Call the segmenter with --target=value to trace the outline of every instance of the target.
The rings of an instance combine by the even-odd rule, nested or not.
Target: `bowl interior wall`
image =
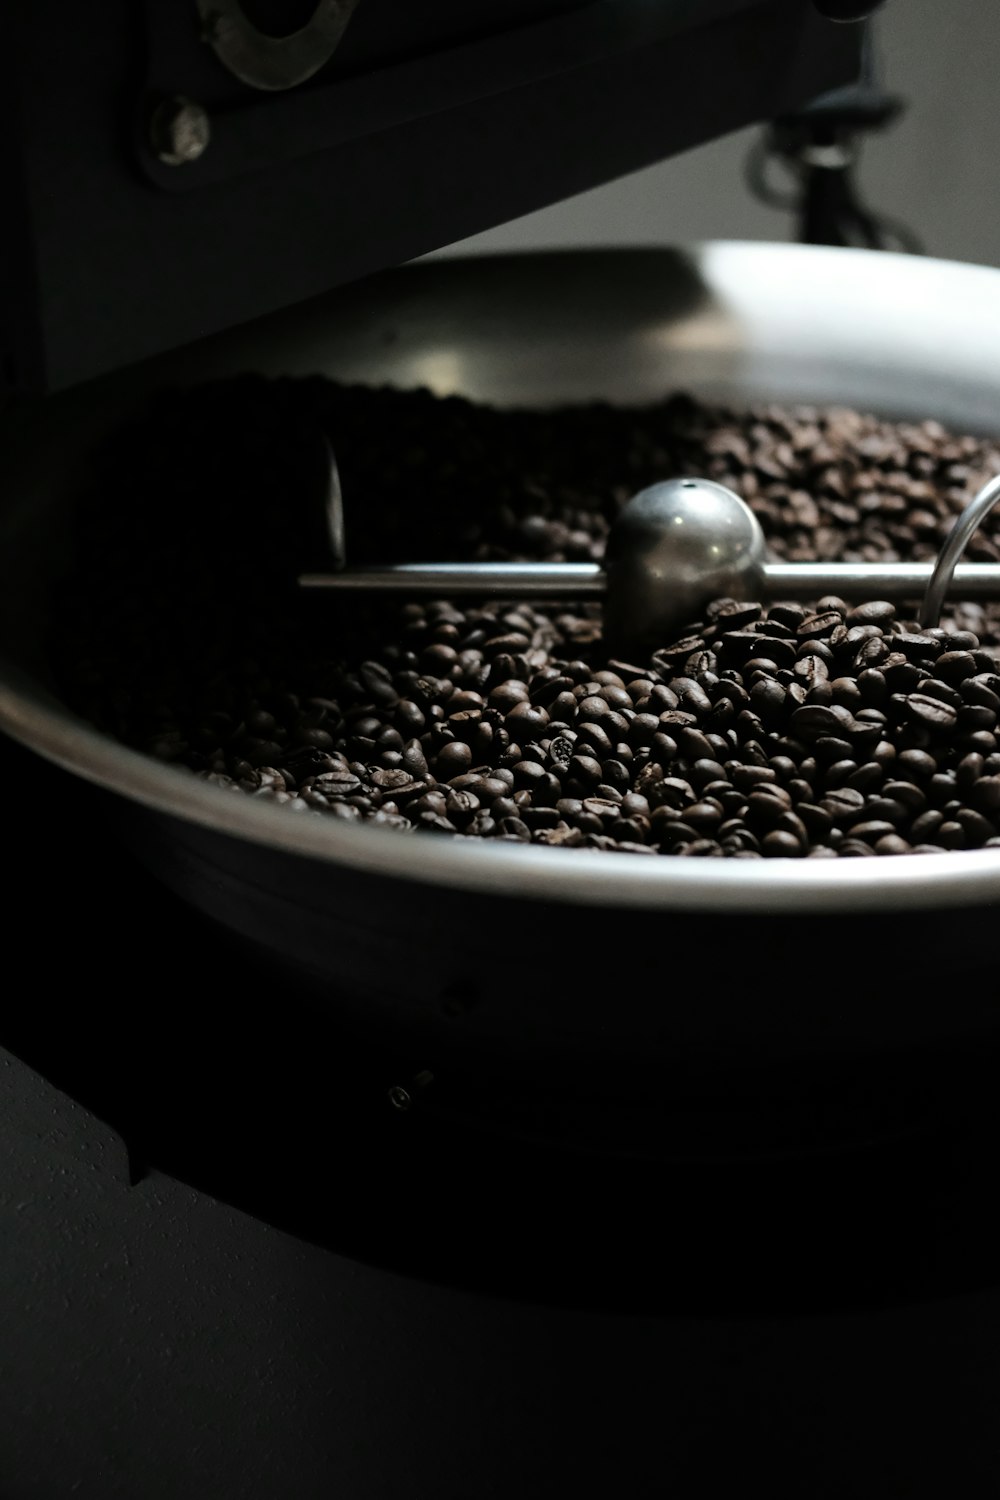
[[[89,779],[172,812],[212,823],[214,803],[200,784],[103,742],[86,726],[73,722],[53,696],[40,645],[52,592],[68,564],[65,520],[93,445],[163,390],[248,371],[269,375],[326,374],[341,381],[419,387],[505,406],[547,406],[592,400],[651,402],[677,390],[739,407],[758,400],[850,405],[895,418],[935,418],[968,432],[1000,434],[1000,271],[889,254],[786,245],[721,243],[685,249],[558,252],[438,261],[396,269],[303,306],[9,414],[0,441],[0,728]],[[1000,900],[1000,858],[987,851],[972,868],[958,855],[947,863],[940,890],[958,882],[953,900]],[[281,810],[256,806],[241,813],[240,831],[255,840],[288,842]],[[851,905],[851,882],[871,879],[860,870],[811,873],[818,903],[823,879],[834,882],[841,905]],[[364,858],[351,830],[336,830],[328,857]],[[438,840],[433,867],[448,879],[449,862],[472,871],[470,851],[442,851]],[[746,867],[717,877],[752,888]],[[502,873],[510,850],[483,852]],[[905,901],[889,879],[882,897]],[[923,883],[921,900],[933,900],[929,875]],[[662,869],[641,878],[674,879]],[[713,904],[707,883],[698,900]],[[752,889],[777,876],[769,869]]]

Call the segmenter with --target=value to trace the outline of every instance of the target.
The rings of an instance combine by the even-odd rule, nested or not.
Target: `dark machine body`
[[[997,1137],[994,1044],[973,998],[946,1048],[923,1033],[922,917],[866,918],[864,943],[884,946],[866,990],[850,975],[820,981],[842,1045],[803,1070],[777,1047],[755,1062],[726,1026],[739,1007],[727,995],[717,1036],[681,1078],[606,1029],[622,974],[609,933],[569,984],[529,905],[512,948],[529,973],[503,1033],[476,1035],[476,995],[464,988],[408,1026],[409,937],[443,926],[421,892],[373,986],[370,965],[339,996],[189,907],[113,840],[107,796],[4,740],[7,865],[16,872],[1,1048],[3,1271],[0,1491],[6,1500],[131,1497],[472,1500],[592,1494],[711,1497],[763,1482],[770,1493],[822,1497],[993,1493],[1000,1456],[980,1413],[995,1403],[1000,1315],[990,1224]],[[858,78],[865,7],[850,0],[521,0],[211,5],[158,0],[79,8],[44,0],[7,18],[0,353],[13,419],[70,388],[266,316],[742,127],[789,115]],[[816,918],[787,950],[757,954],[745,1006],[775,995],[766,976],[783,967],[789,1019],[836,924]],[[989,999],[992,945],[977,913],[956,913],[965,990]],[[712,991],[714,923],[693,919],[679,982],[690,1005]],[[562,1004],[586,1023],[587,1046],[559,1063]],[[39,834],[38,807],[73,821],[74,837],[57,852]],[[199,872],[225,907],[230,876],[210,850]],[[390,876],[358,882],[356,902],[400,900]],[[476,1066],[460,1045],[450,1077],[452,1021],[470,1014]],[[887,1029],[868,1046],[854,1047],[870,1001]],[[489,944],[470,930],[454,946],[487,964]],[[364,911],[344,901],[344,947],[363,927]],[[753,955],[758,924],[746,917],[729,937]],[[241,902],[253,884],[252,859],[232,887]],[[950,959],[934,957],[931,982],[944,984]],[[518,1038],[533,1002],[544,1024]],[[912,953],[901,982],[891,951]],[[896,1014],[909,1043],[891,1043]]]
[[[211,44],[211,9],[167,0],[110,4],[93,13],[47,0],[11,15],[6,22],[4,295],[0,308],[0,341],[7,384],[24,392],[55,390],[249,320],[453,242],[749,124],[783,115],[857,78],[862,29],[832,24],[805,0],[502,0],[471,6],[448,0],[413,7],[402,0],[361,0],[327,62],[296,85],[263,89],[243,80]],[[338,12],[336,4],[246,7],[264,29],[254,33],[264,62],[294,12]],[[314,63],[328,50],[321,35],[307,51]]]

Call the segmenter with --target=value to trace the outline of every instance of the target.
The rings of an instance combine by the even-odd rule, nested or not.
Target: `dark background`
[[[888,0],[873,23],[884,85],[907,102],[906,114],[886,132],[871,136],[864,145],[860,177],[866,196],[877,209],[912,226],[931,255],[992,265],[1000,264],[1000,215],[995,211],[1000,133],[994,94],[995,63],[1000,54],[1000,9],[977,0],[956,0],[944,7],[935,0]],[[743,165],[759,131],[751,126],[691,152],[454,246],[456,252],[577,244],[658,243],[708,239],[774,240],[795,237],[792,217],[756,202],[742,184]]]
[[[991,1049],[936,1067],[928,1056],[891,1098],[871,1077],[843,1080],[884,1105],[891,1127],[846,1150],[745,1163],[596,1164],[523,1146],[507,1149],[465,1125],[392,1113],[386,1090],[400,1079],[391,1047],[360,1049],[286,980],[182,910],[105,839],[99,803],[86,790],[3,742],[4,862],[19,898],[8,905],[0,1049],[0,1488],[1,1500],[189,1500],[389,1500],[525,1500],[591,1494],[708,1500],[757,1488],[802,1500],[995,1495],[1000,1475],[1000,1307],[993,1227],[998,1134]],[[992,66],[1000,21],[977,1],[890,0],[879,25],[887,83],[910,101],[904,121],[866,149],[863,184],[874,205],[909,222],[933,254],[1000,262],[1000,219],[992,212],[997,132]],[[756,126],[447,250],[791,236],[792,222],[752,201],[740,178]]]

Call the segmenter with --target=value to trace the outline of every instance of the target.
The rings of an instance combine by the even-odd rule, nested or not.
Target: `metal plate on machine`
[[[753,0],[715,0],[695,6],[684,0],[651,6],[642,0],[496,0],[470,24],[467,9],[447,0],[421,7],[420,26],[414,26],[413,7],[393,0],[320,0],[306,24],[287,35],[267,35],[249,20],[249,0],[194,0],[198,17],[163,0],[145,0],[148,57],[144,112],[140,112],[136,151],[141,168],[164,191],[182,192],[274,167],[301,156],[328,150],[480,100],[555,80],[562,74],[602,65],[754,9]],[[164,150],[159,125],[169,105],[186,109],[180,128],[196,135],[199,147],[188,151]],[[717,65],[724,75],[729,64],[720,45]],[[742,63],[751,70],[757,61],[751,54]]]
[[[261,90],[282,90],[294,87],[314,75],[331,59],[340,42],[359,0],[319,0],[306,23],[288,34],[273,35],[258,28],[238,0],[196,0],[202,24],[202,38],[212,49],[225,68],[244,83]]]

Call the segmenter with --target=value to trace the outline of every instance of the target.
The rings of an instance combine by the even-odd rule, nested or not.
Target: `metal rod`
[[[494,595],[511,598],[545,598],[602,599],[606,592],[606,575],[599,565],[582,563],[548,564],[490,562],[486,563],[448,563],[402,564],[372,568],[356,567],[340,572],[302,575],[299,580],[301,587],[377,593],[399,592],[413,595]]]
[[[1000,500],[1000,475],[984,485],[957,518],[940,553],[927,588],[919,619],[924,628],[937,625],[946,594],[951,590],[953,573],[960,576],[963,570],[956,567],[956,563],[973,535],[987,515]]]
[[[768,598],[798,600],[817,598],[827,594],[852,599],[917,600],[924,594],[936,566],[928,563],[814,563],[765,565],[764,574]],[[1000,564],[968,564],[954,569],[952,593],[967,600],[1000,600]]]
[[[607,575],[597,563],[542,564],[519,562],[416,563],[300,575],[299,582],[303,588],[353,592],[517,598],[599,600],[607,594]],[[920,600],[928,589],[939,563],[771,563],[763,568],[763,593],[770,600],[810,600],[828,594],[846,599]],[[954,596],[969,600],[1000,600],[1000,564],[970,564],[955,566],[953,560],[943,584]]]

